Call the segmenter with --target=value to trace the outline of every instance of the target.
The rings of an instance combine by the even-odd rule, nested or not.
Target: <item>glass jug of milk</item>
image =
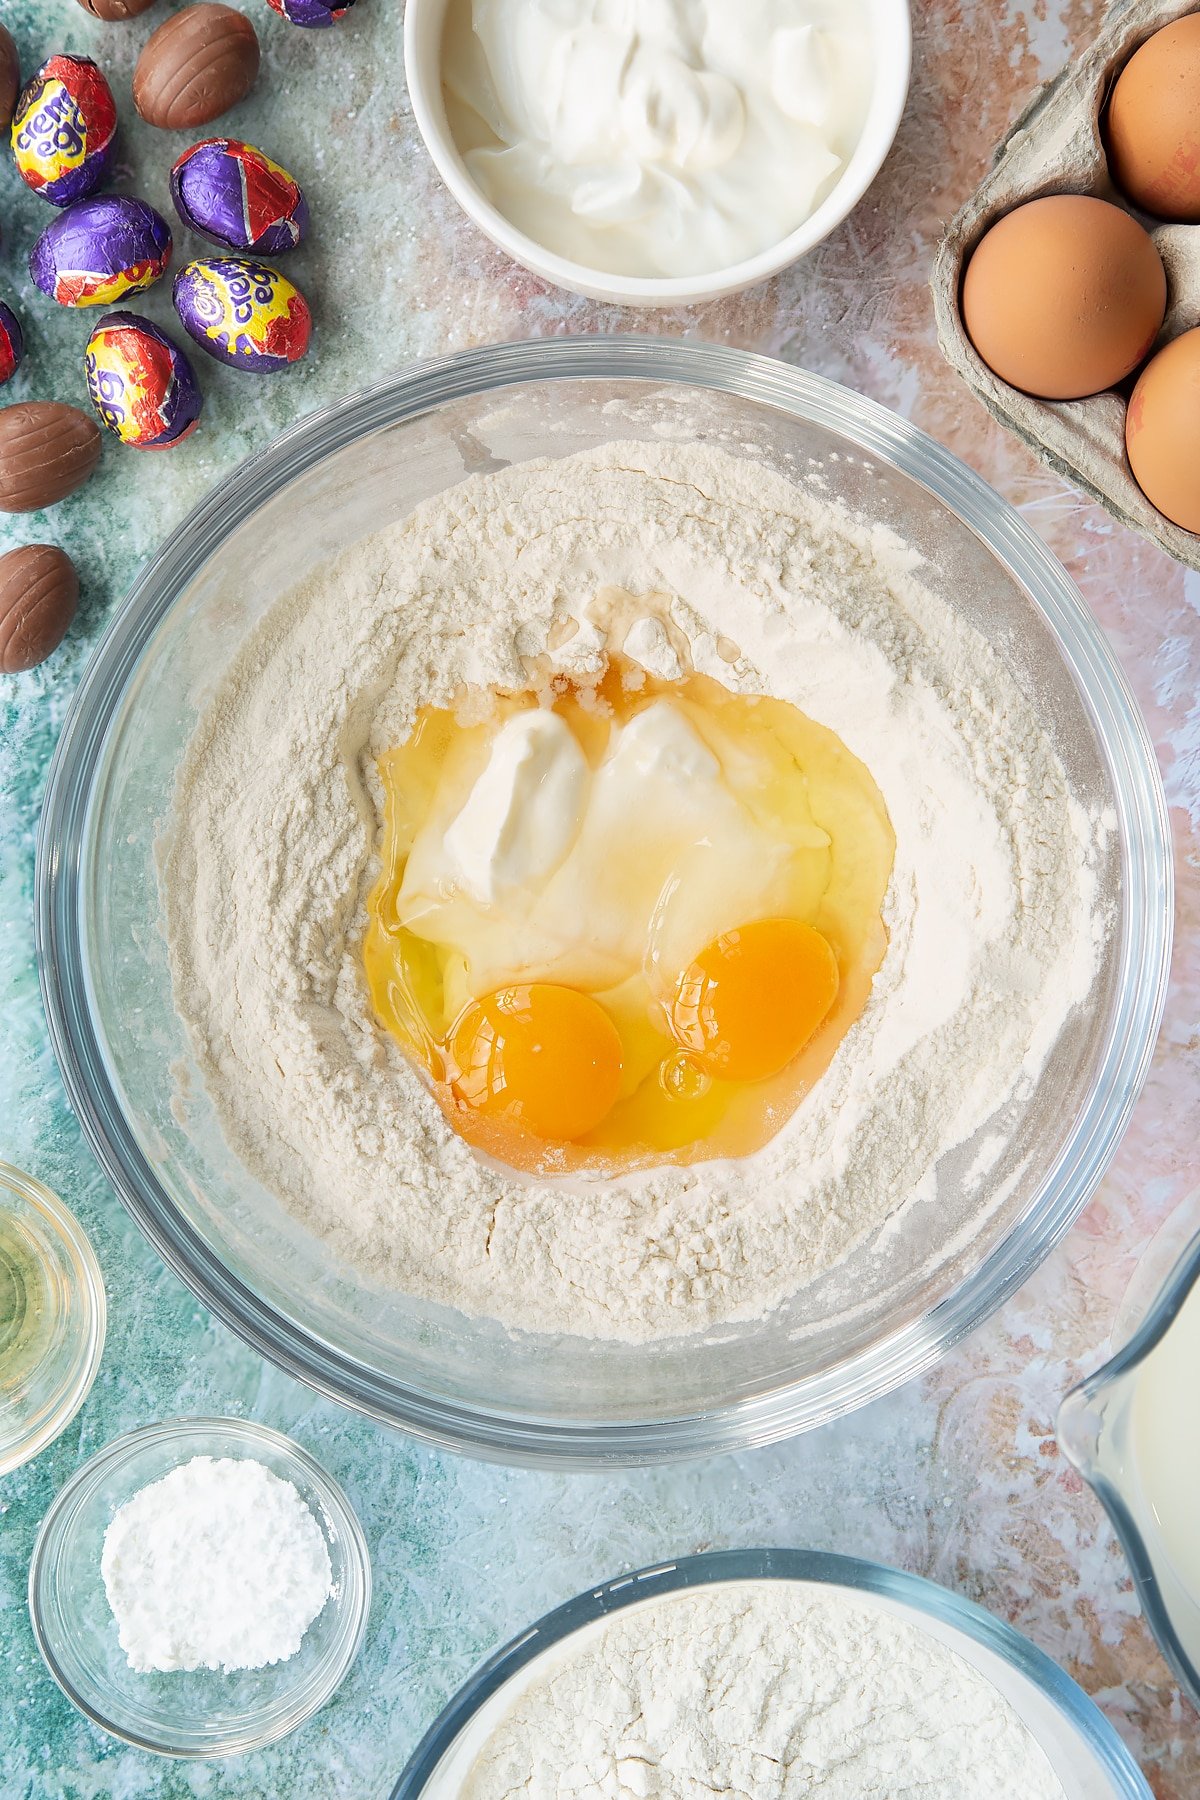
[[[1191,1702],[1200,1710],[1200,1230],[1200,1193],[1198,1189],[1159,1237],[1172,1233],[1177,1249],[1181,1214],[1195,1232],[1128,1342],[1103,1367],[1068,1394],[1057,1417],[1061,1447],[1107,1509],[1133,1574],[1142,1609],[1165,1657]]]

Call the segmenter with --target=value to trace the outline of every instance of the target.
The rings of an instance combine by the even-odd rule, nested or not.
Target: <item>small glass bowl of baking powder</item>
[[[162,1755],[184,1758],[230,1756],[260,1748],[294,1731],[331,1698],[356,1657],[365,1629],[371,1598],[370,1560],[362,1528],[342,1491],[307,1453],[280,1433],[251,1421],[189,1417],[150,1425],[118,1438],[93,1457],[59,1493],[44,1521],[35,1546],[29,1577],[29,1607],[36,1640],[52,1675],[69,1698],[92,1721],[123,1741]],[[126,1660],[100,1572],[105,1531],[117,1510],[140,1490],[196,1456],[254,1459],[295,1488],[323,1532],[332,1572],[332,1593],[293,1657],[265,1668],[228,1673],[206,1670],[137,1674]]]

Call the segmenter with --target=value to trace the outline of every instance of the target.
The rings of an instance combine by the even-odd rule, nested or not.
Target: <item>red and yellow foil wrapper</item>
[[[120,311],[105,316],[91,335],[84,358],[88,392],[103,425],[126,445],[143,450],[167,449],[184,441],[196,429],[202,410],[202,396],[189,360],[168,335],[148,319],[130,312]]]
[[[0,301],[0,386],[9,381],[19,367],[24,355],[24,342],[22,329],[16,314],[5,304]]]
[[[212,138],[192,146],[177,160],[171,175],[171,193],[177,211],[185,224],[227,249],[271,256],[288,251],[301,241],[309,224],[308,207],[299,185],[289,173],[260,150],[239,140]]]
[[[179,272],[174,285],[174,303],[186,331],[208,354],[230,366],[256,373],[276,373],[299,361],[308,349],[312,327],[311,311],[301,292],[279,271],[263,263],[222,258],[196,259]]]
[[[64,306],[112,305],[127,295],[145,290],[160,278],[168,267],[172,251],[172,234],[164,218],[143,201],[126,197],[108,196],[81,202],[67,210],[42,233],[30,257],[30,273],[40,291]]]
[[[95,192],[109,175],[114,158],[117,123],[116,103],[104,74],[91,59],[58,54],[50,58],[22,92],[12,121],[11,142],[18,172],[29,187],[56,207],[67,207]]]

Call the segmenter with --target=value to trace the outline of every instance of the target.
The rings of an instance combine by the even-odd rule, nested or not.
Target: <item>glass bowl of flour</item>
[[[29,1606],[36,1640],[51,1673],[68,1697],[96,1724],[126,1742],[161,1755],[183,1758],[238,1756],[292,1733],[326,1703],[344,1679],[360,1648],[371,1601],[371,1561],[361,1527],[341,1487],[299,1446],[271,1428],[239,1419],[182,1418],[144,1426],[113,1441],[88,1461],[61,1490],[42,1523],[29,1570]],[[250,1494],[280,1546],[296,1548],[298,1514],[305,1532],[319,1534],[327,1597],[307,1606],[289,1639],[287,1587],[255,1593],[253,1609],[239,1620],[237,1592],[222,1593],[222,1564],[212,1476],[179,1485],[181,1471],[226,1470],[231,1461],[258,1479]],[[171,1517],[166,1528],[176,1545],[189,1534],[219,1601],[208,1612],[206,1630],[219,1625],[220,1654],[208,1665],[190,1666],[186,1584],[176,1576],[165,1589],[153,1558],[165,1558],[165,1538],[147,1515],[159,1493]],[[126,1556],[122,1636],[107,1592],[113,1576],[105,1568],[114,1518],[136,1501],[129,1527],[147,1546],[141,1566]],[[135,1574],[143,1591],[129,1591]],[[288,1557],[276,1557],[286,1576]]]
[[[494,1458],[581,1465],[666,1459],[774,1441],[865,1403],[927,1367],[1017,1288],[1079,1212],[1111,1157],[1143,1080],[1161,1012],[1171,942],[1171,865],[1163,794],[1148,736],[1117,663],[1065,573],[1015,513],[951,455],[895,416],[827,381],[732,350],[636,338],[503,345],[420,366],[293,429],[202,505],[145,570],[93,657],[62,733],[42,817],[36,903],[44,997],[59,1063],[90,1143],[141,1228],[205,1303],[266,1356],[322,1392],[430,1440]],[[382,838],[374,760],[455,683],[514,682],[531,659],[582,665],[608,642],[589,607],[598,591],[625,594],[624,653],[660,675],[676,643],[722,684],[784,698],[839,735],[880,786],[896,837],[884,957],[864,1011],[793,1118],[755,1155],[590,1179],[517,1179],[457,1138],[371,1013],[358,947]]]
[[[770,1795],[795,1791],[927,1796],[929,1800],[1149,1800],[1150,1789],[1114,1729],[1082,1690],[1027,1639],[982,1609],[919,1576],[852,1558],[807,1551],[768,1549],[709,1553],[642,1570],[592,1589],[540,1619],[481,1665],[429,1729],[393,1790],[391,1800],[495,1800],[526,1789],[535,1772],[581,1769],[603,1791],[672,1795],[709,1790]]]

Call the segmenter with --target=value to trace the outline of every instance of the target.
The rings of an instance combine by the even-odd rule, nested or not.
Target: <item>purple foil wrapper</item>
[[[296,246],[307,233],[309,210],[299,185],[289,173],[260,150],[239,140],[213,138],[197,144],[180,156],[171,173],[172,199],[183,223],[227,249],[275,256]]]
[[[324,28],[338,23],[350,10],[356,0],[268,0],[268,4],[279,14],[293,24],[309,28]]]
[[[24,342],[22,329],[16,314],[5,304],[0,301],[0,386],[12,378],[22,361],[24,353]]]
[[[299,361],[307,352],[312,330],[312,315],[302,293],[279,271],[263,263],[223,258],[204,258],[188,264],[179,272],[174,285],[174,303],[186,331],[206,352],[229,366],[255,373],[276,373]]]
[[[140,200],[112,195],[77,203],[49,225],[35,244],[29,263],[32,278],[41,291],[64,306],[110,305],[127,294],[145,290],[161,277],[169,264],[172,248],[171,230],[159,213]]]
[[[12,149],[18,172],[29,187],[55,206],[66,207],[94,192],[108,177],[114,160],[117,117],[113,95],[104,74],[90,58],[60,54],[51,57],[26,86],[18,100],[11,127]]]

